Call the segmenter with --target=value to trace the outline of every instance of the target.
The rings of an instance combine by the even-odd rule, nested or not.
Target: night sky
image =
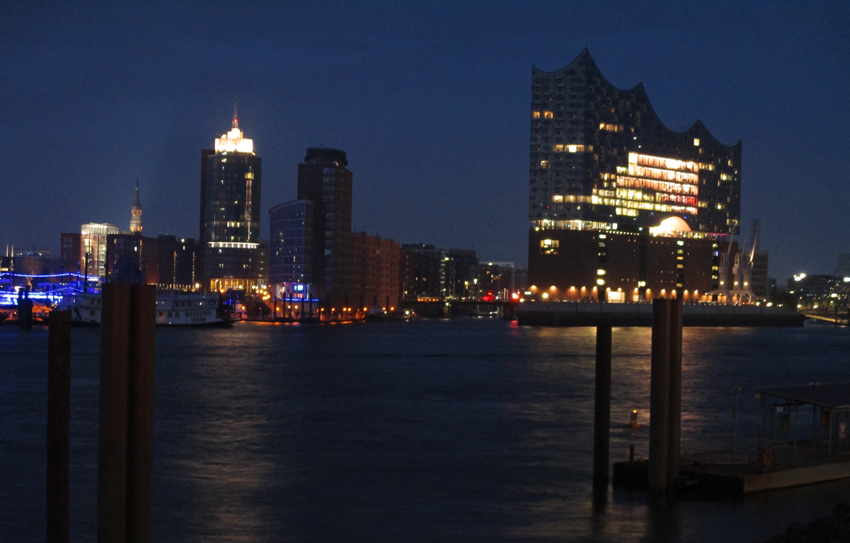
[[[474,249],[481,259],[526,265],[531,68],[559,69],[588,47],[605,78],[621,89],[643,82],[657,113],[669,128],[681,131],[698,119],[724,144],[743,140],[742,220],[762,219],[762,248],[770,251],[770,275],[783,283],[793,272],[833,273],[837,253],[850,251],[850,178],[850,8],[848,2],[676,3],[590,2],[286,2],[264,4],[149,2],[118,6],[108,3],[56,3],[4,0],[0,6],[0,244],[59,250],[60,232],[77,232],[85,222],[111,222],[126,230],[138,171],[146,234],[198,237],[200,153],[229,128],[237,93],[240,125],[263,160],[262,238],[268,238],[268,208],[295,198],[297,167],[308,147],[324,145],[346,151],[354,180],[353,227],[404,243],[431,243],[440,247]]]

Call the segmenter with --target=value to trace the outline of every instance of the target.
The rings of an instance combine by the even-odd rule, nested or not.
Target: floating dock
[[[757,389],[762,408],[762,424],[757,447],[743,451],[731,450],[683,454],[679,463],[679,477],[674,483],[680,491],[692,492],[711,497],[738,498],[753,493],[850,478],[850,382],[836,382],[761,388]],[[614,485],[644,489],[648,488],[649,461],[644,460],[614,463]]]

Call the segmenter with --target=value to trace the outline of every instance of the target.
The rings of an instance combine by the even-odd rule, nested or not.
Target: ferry
[[[157,292],[155,319],[157,326],[231,326],[232,322],[228,315],[219,308],[219,300],[216,294],[211,295]],[[95,325],[101,324],[102,297],[100,293],[78,293],[63,297],[59,305],[59,310],[71,310],[72,324]]]

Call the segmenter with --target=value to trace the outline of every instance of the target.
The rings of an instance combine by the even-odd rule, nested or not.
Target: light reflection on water
[[[786,523],[825,514],[850,491],[850,483],[844,482],[758,496],[738,503],[694,502],[652,504],[643,493],[609,489],[602,503],[593,504],[591,488],[595,329],[535,328],[493,321],[455,320],[325,326],[239,324],[232,330],[157,330],[155,541],[566,541],[756,541],[783,531]],[[844,365],[850,336],[844,328],[810,327],[799,329],[685,329],[683,341],[683,439],[686,449],[731,446],[733,388],[740,387],[738,435],[751,444],[759,414],[752,392],[754,386],[849,379]],[[43,538],[43,492],[46,331],[0,327],[0,539],[27,541]],[[72,540],[94,541],[95,521],[98,330],[75,329],[73,339]],[[633,433],[627,426],[631,409],[639,409],[641,423],[649,424],[650,329],[614,328],[611,461],[627,460],[630,443],[639,457],[647,455],[648,425]]]

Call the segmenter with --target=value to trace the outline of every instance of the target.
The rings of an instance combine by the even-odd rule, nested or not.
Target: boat
[[[415,317],[413,310],[393,310],[388,312],[379,306],[374,306],[365,314],[364,319],[370,322],[390,321],[403,320],[408,320]]]
[[[157,326],[184,326],[191,327],[214,326],[232,326],[232,321],[227,313],[223,311],[217,294],[210,295],[181,293],[163,292],[158,291],[156,299],[155,321]],[[97,325],[101,324],[102,300],[101,293],[79,293],[64,296],[59,304],[59,310],[70,310],[72,323],[79,325]]]

